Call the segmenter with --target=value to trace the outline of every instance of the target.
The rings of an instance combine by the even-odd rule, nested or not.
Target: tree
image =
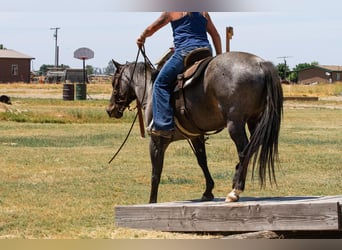
[[[113,74],[114,74],[115,70],[115,67],[112,61],[109,61],[107,68],[103,71],[105,71],[104,73],[108,75]]]
[[[90,65],[86,65],[86,69],[87,75],[95,74],[94,73],[94,67]]]
[[[287,64],[283,63],[279,63],[276,67],[277,67],[277,70],[279,75],[282,80],[286,80],[287,77],[289,72],[290,72],[290,70]]]
[[[44,64],[42,65],[41,66],[39,70],[39,75],[46,75],[47,72],[49,68],[51,68],[55,66],[53,65]]]

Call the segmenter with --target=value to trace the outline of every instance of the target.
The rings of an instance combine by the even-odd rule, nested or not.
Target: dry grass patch
[[[284,96],[313,96],[317,97],[336,96],[341,96],[342,94],[342,82],[336,82],[338,83],[331,84],[327,84],[307,85],[296,85],[298,84],[292,85],[294,84],[286,85],[284,84],[282,85],[284,93]]]

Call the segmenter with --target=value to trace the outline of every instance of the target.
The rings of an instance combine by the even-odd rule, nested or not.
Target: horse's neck
[[[151,74],[148,74],[146,78],[145,75],[146,74],[142,74],[137,77],[135,84],[135,92],[137,97],[137,101],[139,101],[143,110],[144,110],[145,116],[145,123],[148,124],[151,122],[152,118],[152,89]]]
[[[149,76],[148,78],[147,76],[146,80],[144,75],[140,75],[142,76],[137,77],[135,81],[135,83],[133,87],[138,101],[143,105],[146,105],[150,98],[152,94],[152,84]]]

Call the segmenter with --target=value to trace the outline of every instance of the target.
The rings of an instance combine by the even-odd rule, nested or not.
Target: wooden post
[[[230,27],[226,27],[226,52],[229,52],[230,50],[230,40],[232,39],[233,35],[233,27],[229,26]]]

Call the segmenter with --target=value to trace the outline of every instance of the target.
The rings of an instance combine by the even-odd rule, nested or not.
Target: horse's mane
[[[153,68],[152,67],[149,63],[142,62],[138,62],[135,67],[135,74],[138,75],[142,75],[149,74],[151,75],[151,79],[152,83],[153,83],[155,79],[158,74],[159,71],[157,69]],[[135,62],[131,62],[133,63],[130,63],[131,70],[133,70]]]
[[[134,63],[136,62],[128,62],[125,64],[129,65],[130,72],[132,72],[135,66],[135,74],[144,74],[146,71],[147,70],[148,72],[152,72],[153,70],[149,64],[144,62],[140,62]]]

